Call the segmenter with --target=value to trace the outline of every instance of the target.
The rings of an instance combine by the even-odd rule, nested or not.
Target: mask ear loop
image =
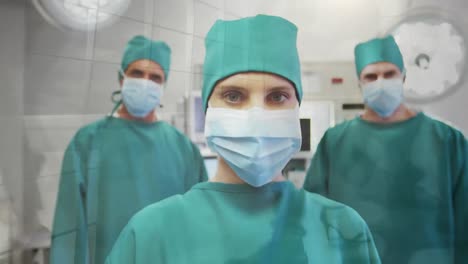
[[[121,94],[121,91],[114,91],[111,96],[111,100],[115,105],[112,110],[109,116],[113,116],[122,103],[122,99],[121,98],[117,99],[116,100],[116,96]]]
[[[109,115],[109,116],[113,116],[122,103],[122,91],[119,90],[117,91],[112,92],[111,97],[111,102],[115,103],[114,107]],[[124,79],[127,77],[122,69],[119,69],[119,77],[123,79]],[[120,99],[116,99],[117,94],[118,95],[120,95]]]
[[[113,116],[122,103],[123,102],[121,96],[121,90],[117,90],[117,91],[112,92],[111,97],[111,102],[113,102],[115,104],[109,116]],[[126,76],[123,70],[121,69],[119,69],[119,73],[121,78],[126,78]],[[120,95],[120,98],[118,99],[116,99],[117,94],[118,95]]]

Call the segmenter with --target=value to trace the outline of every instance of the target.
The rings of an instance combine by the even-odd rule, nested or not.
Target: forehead
[[[395,64],[387,62],[379,62],[371,64],[370,64],[365,67],[361,72],[360,77],[362,77],[368,74],[378,74],[376,75],[382,74],[386,72],[392,71],[396,71],[397,73],[401,73],[399,68]]]
[[[287,79],[277,75],[269,73],[259,72],[247,72],[245,73],[239,73],[228,77],[218,83],[215,88],[222,86],[236,86],[245,88],[250,90],[263,89],[270,87],[283,87],[295,90],[293,84]]]
[[[132,62],[128,67],[127,70],[136,69],[141,70],[145,70],[153,72],[163,72],[163,70],[161,66],[155,62],[147,59],[143,59]]]

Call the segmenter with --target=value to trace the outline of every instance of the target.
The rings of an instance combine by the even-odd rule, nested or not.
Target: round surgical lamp
[[[405,92],[405,98],[411,102],[431,102],[439,99],[453,92],[460,87],[465,78],[466,54],[466,38],[459,29],[456,22],[451,20],[449,15],[443,15],[439,12],[424,10],[407,16],[393,27],[387,33],[393,35],[400,48],[404,60],[406,71]]]
[[[40,14],[51,24],[62,29],[69,29],[81,31],[88,31],[95,30],[96,25],[103,26],[111,25],[118,16],[123,14],[127,9],[131,0],[32,0],[33,4]]]

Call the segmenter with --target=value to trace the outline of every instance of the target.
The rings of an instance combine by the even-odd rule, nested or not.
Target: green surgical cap
[[[219,20],[212,26],[205,39],[206,53],[203,70],[203,86],[202,93],[204,109],[206,110],[208,100],[216,83],[220,80],[235,74],[243,72],[265,72],[275,74],[290,80],[295,86],[299,102],[302,97],[301,72],[299,59],[296,45],[297,27],[292,23],[280,17],[264,15],[256,15],[258,16],[229,21]]]
[[[171,49],[165,42],[159,41],[154,41],[143,36],[139,35],[134,37],[128,42],[126,47],[124,53],[121,64],[122,71],[126,71],[129,65],[133,62],[143,59],[147,59],[153,61],[161,66],[165,74],[165,79],[168,79],[171,58],[170,57],[171,53]]]
[[[404,72],[404,65],[402,56],[399,48],[392,35],[384,38],[376,38],[363,43],[358,44],[355,48],[354,52],[355,56],[355,61],[356,69],[358,77],[360,76],[361,72],[367,65],[379,62],[388,62],[394,64],[399,68],[401,72]]]

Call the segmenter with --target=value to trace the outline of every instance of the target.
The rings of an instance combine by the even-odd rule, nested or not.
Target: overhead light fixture
[[[41,15],[51,24],[63,29],[69,29],[83,31],[95,30],[96,25],[103,26],[111,24],[118,16],[123,14],[127,9],[131,0],[32,0],[33,4]]]
[[[420,102],[436,100],[452,92],[461,85],[464,79],[466,60],[466,38],[458,28],[455,22],[437,13],[425,11],[412,16],[408,16],[391,29],[389,33],[393,35],[401,50],[406,68],[405,97],[410,101]]]

